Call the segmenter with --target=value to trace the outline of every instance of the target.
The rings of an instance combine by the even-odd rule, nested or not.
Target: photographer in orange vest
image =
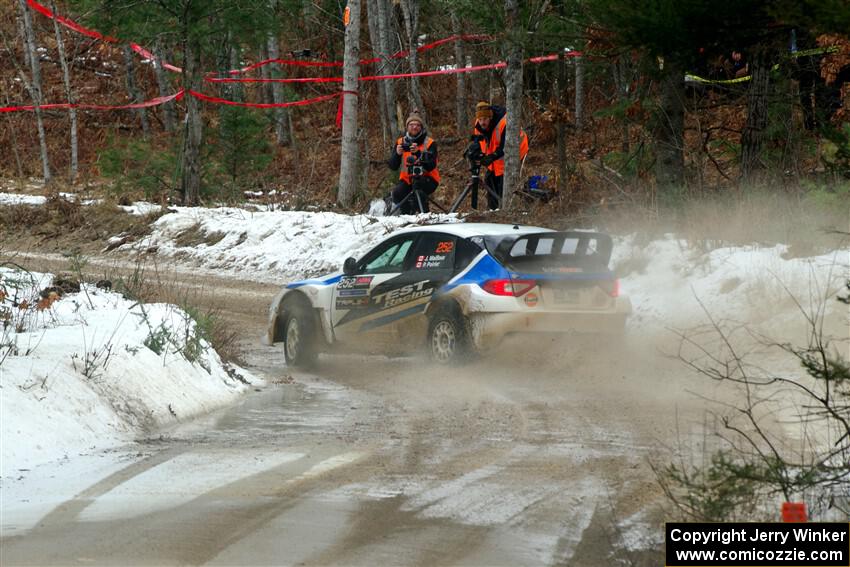
[[[484,182],[499,198],[494,197],[489,190],[487,194],[488,208],[492,210],[500,207],[503,193],[504,169],[504,153],[506,122],[506,109],[486,102],[479,102],[476,106],[474,135],[479,136],[479,142],[483,156],[480,163],[488,168]],[[526,133],[520,130],[520,159],[524,159],[528,152],[529,145]]]
[[[429,211],[428,198],[437,188],[440,182],[440,176],[437,166],[437,146],[433,139],[428,136],[423,121],[415,110],[407,119],[405,125],[406,131],[404,136],[398,138],[387,164],[391,170],[400,170],[399,181],[392,191],[392,199],[394,206],[401,203],[400,212],[405,215]],[[406,199],[414,189],[420,193],[420,199],[413,195]],[[424,210],[418,211],[420,201]]]

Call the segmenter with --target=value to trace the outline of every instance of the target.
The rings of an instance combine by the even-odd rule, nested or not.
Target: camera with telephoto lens
[[[474,134],[470,136],[471,142],[463,155],[469,160],[470,170],[476,176],[481,165],[481,161],[484,155],[479,142],[486,140],[486,137],[482,135],[476,135]]]
[[[405,136],[402,140],[401,144],[402,150],[402,151],[407,152],[411,151],[411,148],[412,144],[416,143],[415,141],[410,139],[409,137]]]
[[[407,170],[409,175],[413,177],[421,177],[424,173],[424,169],[421,162],[421,159],[412,155],[407,158]]]

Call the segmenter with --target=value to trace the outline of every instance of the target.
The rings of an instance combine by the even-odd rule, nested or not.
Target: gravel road
[[[704,405],[694,394],[702,385],[685,375],[680,364],[661,355],[670,337],[632,336],[624,346],[577,338],[512,340],[492,356],[459,369],[432,367],[421,357],[396,358],[323,355],[314,375],[286,368],[281,348],[259,345],[267,306],[276,289],[269,285],[198,275],[185,271],[160,274],[191,294],[194,303],[217,308],[241,337],[239,345],[245,365],[269,381],[233,407],[170,430],[140,444],[137,458],[52,511],[31,531],[3,539],[3,564],[427,565],[659,565],[665,503],[649,463],[700,430]],[[57,270],[56,258],[44,256],[27,260],[33,270]]]

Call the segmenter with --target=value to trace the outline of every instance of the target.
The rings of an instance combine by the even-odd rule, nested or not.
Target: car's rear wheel
[[[472,357],[473,353],[469,331],[468,322],[465,317],[454,309],[444,308],[437,312],[430,320],[427,345],[429,357],[434,361],[440,364],[448,364],[461,363],[467,361]]]
[[[298,367],[309,367],[315,364],[318,356],[316,338],[315,318],[309,306],[301,299],[284,303],[284,330],[283,337],[285,358],[288,365]]]

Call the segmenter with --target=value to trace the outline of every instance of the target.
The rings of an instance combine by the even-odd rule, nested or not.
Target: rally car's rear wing
[[[508,269],[531,273],[541,273],[567,271],[607,271],[613,247],[612,237],[604,233],[579,231],[565,231],[563,232],[543,232],[502,237],[485,237],[485,244],[492,255]]]

